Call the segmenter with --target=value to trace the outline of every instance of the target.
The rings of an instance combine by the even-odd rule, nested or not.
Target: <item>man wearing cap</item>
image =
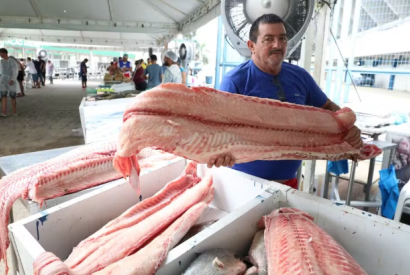
[[[118,66],[119,64],[119,67],[122,72],[126,72],[127,71],[132,72],[132,68],[131,63],[132,62],[128,61],[128,54],[124,54],[123,57],[123,59],[119,61]]]
[[[182,82],[182,78],[180,69],[178,65],[177,66],[178,56],[172,51],[166,51],[164,55],[164,64],[168,67],[165,71],[163,79],[163,83],[180,83]]]

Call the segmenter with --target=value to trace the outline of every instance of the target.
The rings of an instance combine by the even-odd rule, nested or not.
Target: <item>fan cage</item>
[[[225,3],[225,14],[229,24],[231,26],[232,30],[240,39],[246,43],[249,38],[249,34],[252,23],[246,14],[245,5],[245,0],[227,0]],[[296,36],[298,32],[302,29],[304,24],[307,19],[309,7],[309,0],[291,0],[292,2],[290,9],[291,9],[283,19],[287,34],[289,40]]]

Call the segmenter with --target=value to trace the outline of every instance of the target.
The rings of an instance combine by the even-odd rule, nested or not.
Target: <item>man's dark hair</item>
[[[84,61],[88,62],[88,59],[86,58],[85,57]]]
[[[151,55],[150,57],[151,61],[157,61],[157,56],[155,55]]]
[[[26,59],[29,61],[31,61],[31,58],[29,57]]]
[[[3,53],[8,54],[8,51],[4,48],[0,48],[0,52]]]
[[[286,27],[282,18],[275,14],[265,14],[261,16],[254,21],[250,29],[249,36],[249,40],[253,41],[255,44],[257,41],[257,40],[259,33],[259,25],[262,24],[270,24],[281,23]]]

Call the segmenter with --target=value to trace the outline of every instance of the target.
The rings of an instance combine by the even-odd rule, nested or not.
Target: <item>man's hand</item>
[[[14,83],[13,79],[12,81],[11,79],[9,82],[9,85],[13,85]]]
[[[207,163],[208,168],[212,168],[212,166],[218,167],[223,166],[228,167],[226,166],[232,167],[235,163],[235,159],[229,154],[225,154],[227,155],[221,155],[218,157],[211,158],[211,160]]]
[[[345,141],[357,149],[361,149],[363,145],[363,142],[361,138],[361,133],[360,129],[355,126],[353,126],[344,138]]]

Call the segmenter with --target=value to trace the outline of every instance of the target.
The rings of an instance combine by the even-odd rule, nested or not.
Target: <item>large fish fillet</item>
[[[4,177],[0,181],[0,259],[4,260],[8,271],[6,252],[9,245],[8,230],[9,214],[14,202],[21,196],[25,199],[29,198],[37,203],[41,204],[47,199],[54,198],[102,184],[122,177],[122,175],[114,169],[112,162],[117,149],[114,141],[109,142],[95,143],[79,147],[57,157],[41,163],[20,169]],[[166,160],[170,159],[173,155],[148,148],[146,148],[137,155],[132,157],[135,171],[152,168],[152,162],[157,162],[161,159]]]
[[[180,177],[170,182],[162,189],[153,196],[144,200],[127,210],[121,215],[107,224],[95,233],[78,244],[65,262],[67,266],[72,268],[77,265],[106,242],[121,233],[122,229],[130,227],[140,222],[147,217],[170,204],[177,196],[187,189],[200,182],[201,179],[197,176],[197,164],[194,162],[189,162]]]
[[[82,261],[76,265],[70,268],[65,264],[60,261],[53,261],[52,264],[57,270],[69,270],[68,274],[83,275],[88,275],[103,269],[109,265],[118,261],[140,249],[145,243],[155,237],[172,223],[187,210],[208,196],[212,190],[212,177],[208,174],[200,182],[173,199],[171,203],[133,226],[123,229],[113,238],[109,239],[105,242],[101,242],[98,248],[90,254]],[[35,263],[36,270],[35,275],[51,275],[55,273],[47,265]],[[46,254],[50,257],[54,256],[51,254]]]
[[[164,84],[137,96],[134,102],[124,113],[123,124],[119,137],[118,149],[113,165],[125,176],[135,177],[135,171],[132,171],[133,163],[132,155],[146,147],[156,146],[165,151],[202,163],[206,163],[222,154],[230,153],[238,164],[255,160],[312,159],[340,160],[345,159],[365,159],[379,155],[382,151],[374,145],[366,145],[360,150],[353,147],[343,139],[356,120],[355,114],[348,108],[335,112],[312,107],[280,102],[275,100],[252,97],[228,93],[205,87],[189,88],[181,84]]]
[[[169,252],[184,236],[200,217],[209,204],[213,199],[213,189],[212,187],[207,196],[200,202],[189,209],[159,236],[146,246],[133,255],[125,258],[107,267],[101,271],[92,274],[96,275],[114,275],[118,274],[125,275],[154,275],[159,268]]]
[[[259,225],[265,228],[265,243],[268,265],[268,275],[329,275],[368,275],[342,246],[335,241],[332,237],[314,223],[312,217],[308,214],[302,211],[291,208],[281,208],[262,218]]]

